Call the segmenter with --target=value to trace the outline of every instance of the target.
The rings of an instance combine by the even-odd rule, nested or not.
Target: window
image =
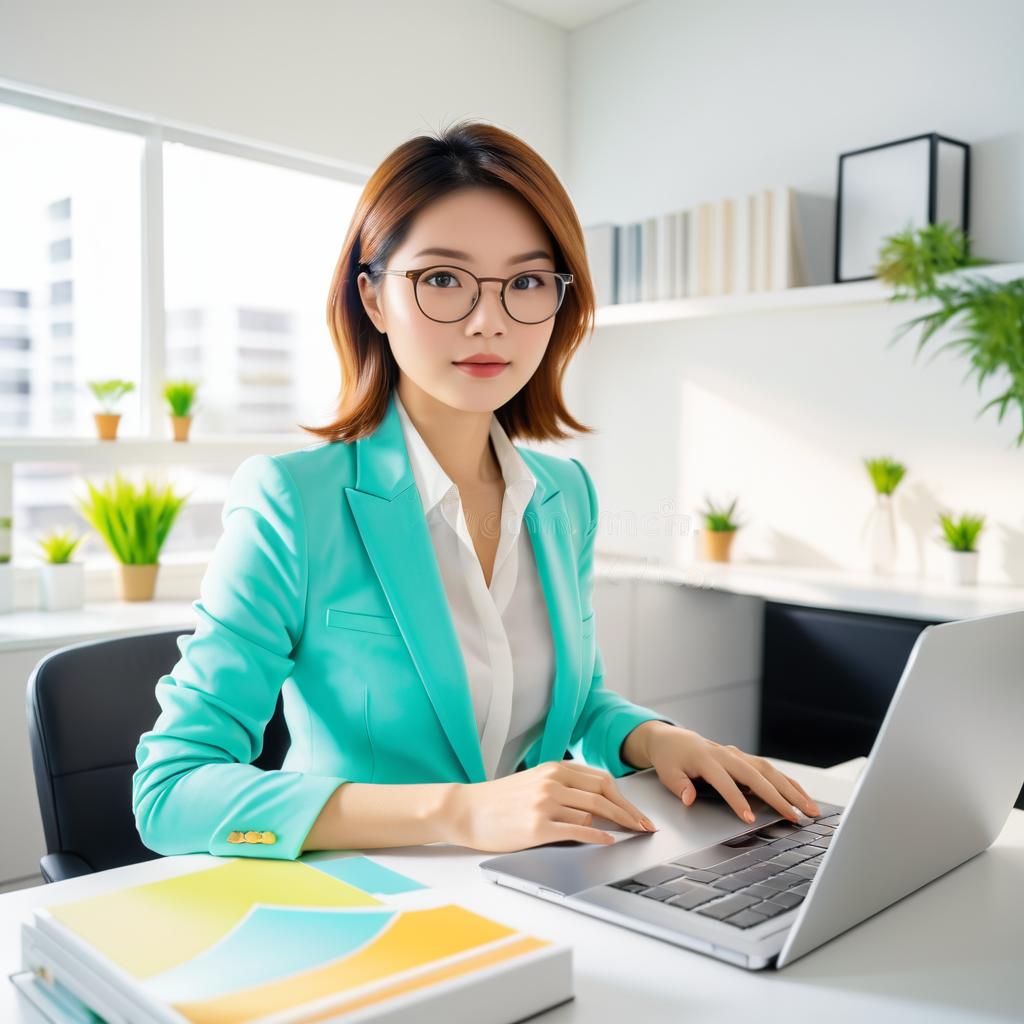
[[[69,434],[95,436],[92,413],[96,406],[86,381],[103,377],[126,377],[138,381],[141,362],[141,220],[140,163],[144,147],[142,137],[0,103],[0,225],[0,331],[30,339],[18,357],[10,350],[0,362],[0,421],[7,436]],[[62,381],[62,403],[70,403],[74,419],[68,424],[67,405],[54,406],[49,378],[52,354],[74,352],[76,370],[71,389]],[[139,396],[137,391],[122,402],[122,428],[126,434],[139,433]],[[24,376],[32,383],[27,392],[1,386]]]
[[[177,376],[195,375],[199,379],[202,408],[193,425],[194,434],[285,432],[313,441],[296,424],[327,422],[341,382],[326,322],[326,299],[338,252],[361,189],[354,184],[175,143],[164,144],[165,283],[168,375],[173,364]],[[176,353],[199,348],[202,358],[187,360]]]
[[[163,364],[164,377],[199,381],[192,437],[278,433],[295,435],[296,445],[314,442],[296,424],[326,422],[341,382],[326,324],[327,288],[366,173],[317,157],[283,153],[162,123],[155,117],[99,111],[72,98],[51,100],[0,86],[0,435],[96,437],[92,413],[98,409],[87,382],[111,376],[133,380],[137,389],[124,398],[118,437],[171,433],[163,407],[144,416],[146,395],[160,392],[142,377],[143,367]],[[76,525],[89,539],[79,549],[85,562],[111,564],[111,554],[78,513],[71,496],[83,491],[82,478],[103,482],[117,467],[80,466],[73,463],[19,463],[14,468],[14,556],[19,562],[38,553],[35,539],[50,526]],[[172,559],[207,556],[222,530],[221,515],[231,468],[195,465],[130,465],[123,468],[135,480],[172,481],[178,493],[191,492],[161,554]],[[143,319],[146,289],[163,286],[163,320]],[[160,230],[147,230],[146,218],[159,217],[163,246],[142,257],[145,240],[161,237]],[[154,187],[143,204],[143,183]]]

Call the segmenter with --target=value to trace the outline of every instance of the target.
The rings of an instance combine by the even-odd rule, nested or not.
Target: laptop
[[[743,786],[756,820],[745,824],[707,782],[697,781],[698,798],[687,808],[663,786],[653,767],[616,779],[619,790],[657,824],[657,833],[635,833],[598,816],[593,823],[617,836],[613,846],[566,840],[493,857],[479,863],[484,875],[495,882],[748,969],[782,968],[988,848],[1003,828],[1024,780],[1024,747],[1019,734],[1024,715],[1024,609],[927,626],[917,637],[862,773],[845,805],[815,800],[822,814],[792,823]]]

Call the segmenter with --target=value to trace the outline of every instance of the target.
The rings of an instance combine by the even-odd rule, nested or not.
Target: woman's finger
[[[820,809],[815,802],[797,782],[769,764],[766,768],[759,769],[794,806],[802,806],[805,813],[809,816],[816,816],[820,814]]]
[[[564,784],[592,792],[601,793],[607,799],[617,804],[636,819],[643,821],[650,820],[620,792],[609,773],[598,769],[592,769],[588,766],[571,766],[567,776],[560,779]]]
[[[556,799],[565,806],[578,808],[598,814],[607,819],[618,823],[624,827],[636,830],[645,831],[642,819],[606,797],[601,793],[582,788],[563,785],[556,794]]]
[[[713,757],[709,757],[699,773],[707,782],[716,788],[729,805],[740,818],[749,822],[753,820],[753,813],[748,803],[731,776],[724,766]]]
[[[587,843],[598,843],[604,845],[615,843],[614,837],[600,829],[564,822],[551,820],[547,825],[539,842],[540,844],[567,840],[574,840]]]
[[[567,806],[561,806],[555,813],[552,820],[563,821],[579,825],[584,825],[588,826],[592,824],[592,813],[578,808]]]
[[[782,776],[787,779],[806,799],[811,809],[810,814],[814,816],[820,815],[821,812],[820,807],[815,800],[811,797],[800,783],[795,779],[786,775]]]
[[[748,760],[740,754],[727,750],[722,753],[726,758],[725,767],[734,777],[745,782],[755,794],[791,821],[798,820],[797,812],[784,795]]]

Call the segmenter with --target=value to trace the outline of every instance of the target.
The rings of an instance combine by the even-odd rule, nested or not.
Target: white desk
[[[454,901],[541,936],[566,941],[574,947],[574,999],[537,1017],[536,1022],[605,1022],[646,1024],[708,1022],[732,1024],[812,1020],[838,1024],[1006,1022],[1024,1020],[1024,811],[1015,810],[992,848],[782,970],[747,971],[487,882],[475,867],[487,854],[443,845],[365,851],[370,856],[429,885],[449,890]],[[5,976],[20,965],[19,920],[34,906],[62,902],[181,872],[183,866],[222,862],[215,858],[201,855],[163,859],[0,896],[0,965]],[[799,780],[817,799],[845,803],[864,758],[823,770],[772,759],[777,766]],[[36,1024],[38,1018],[22,1004],[12,985],[0,984],[0,1021]]]

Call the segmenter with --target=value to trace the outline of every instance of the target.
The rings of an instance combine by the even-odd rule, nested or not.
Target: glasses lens
[[[553,272],[537,270],[527,272],[508,282],[505,294],[506,307],[511,316],[524,323],[540,323],[551,317],[559,308],[565,288],[564,281]]]
[[[468,315],[476,303],[478,296],[477,281],[467,272],[457,267],[437,266],[420,275],[416,287],[417,302],[425,315],[440,322],[455,322]],[[527,272],[509,281],[505,294],[507,310],[515,320],[525,323],[540,323],[554,315],[561,304],[565,283],[554,272],[537,270]]]
[[[442,322],[454,322],[466,316],[475,304],[477,296],[477,281],[465,271],[455,267],[437,266],[420,275],[416,287],[416,298],[421,309],[426,316]]]

